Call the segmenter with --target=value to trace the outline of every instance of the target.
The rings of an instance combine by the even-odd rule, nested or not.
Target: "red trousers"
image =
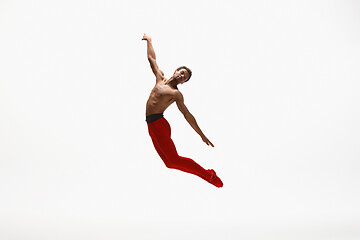
[[[171,138],[171,129],[169,124],[167,120],[163,117],[155,121],[148,123],[148,131],[157,152],[167,167],[172,169],[176,169],[199,176],[201,178],[207,181],[209,181],[211,177],[210,171],[206,170],[190,158],[183,157],[178,155],[176,148]]]

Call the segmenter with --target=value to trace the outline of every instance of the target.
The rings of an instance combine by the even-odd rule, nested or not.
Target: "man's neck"
[[[175,89],[179,89],[177,87],[178,84],[176,80],[172,77],[171,78],[167,80],[165,84],[166,84]]]

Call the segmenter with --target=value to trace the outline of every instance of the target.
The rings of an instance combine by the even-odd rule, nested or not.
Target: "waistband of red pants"
[[[149,123],[153,122],[163,117],[163,113],[157,113],[155,114],[151,114],[153,115],[146,116],[146,122]]]

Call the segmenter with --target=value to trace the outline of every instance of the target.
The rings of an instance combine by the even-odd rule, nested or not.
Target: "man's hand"
[[[208,146],[209,144],[213,147],[215,146],[206,138],[208,137],[203,136],[202,139]]]
[[[142,40],[151,41],[151,38],[144,33],[144,35],[142,39]]]

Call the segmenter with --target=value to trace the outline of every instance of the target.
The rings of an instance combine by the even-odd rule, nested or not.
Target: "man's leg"
[[[164,163],[168,161],[167,160],[165,156],[162,152],[162,151],[158,145],[158,144],[154,138],[151,138],[154,146],[158,154],[164,162]]]
[[[162,139],[158,142],[160,142],[159,147],[162,151],[164,156],[165,156],[165,160],[164,162],[167,167],[172,169],[176,169],[189,173],[196,175],[207,181],[209,181],[211,177],[211,173],[202,167],[193,160],[189,158],[183,157],[178,155],[174,144],[171,138],[166,138],[168,139]]]
[[[211,180],[212,173],[208,170],[206,170],[190,158],[182,157],[177,154],[176,148],[170,136],[170,132],[171,130],[169,125],[165,119],[159,119],[162,121],[157,122],[156,127],[150,132],[153,143],[155,148],[167,167],[173,169],[177,169],[189,173],[196,175],[207,181]]]

